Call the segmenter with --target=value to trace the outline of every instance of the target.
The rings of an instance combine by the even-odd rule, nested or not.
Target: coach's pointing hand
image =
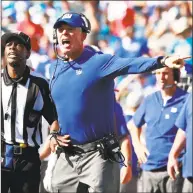
[[[185,63],[184,62],[185,59],[188,59],[192,57],[190,56],[185,57],[179,56],[168,56],[164,57],[161,61],[161,63],[169,67],[170,68],[179,68],[183,67]]]

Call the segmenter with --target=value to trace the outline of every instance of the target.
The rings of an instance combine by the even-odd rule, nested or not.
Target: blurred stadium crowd
[[[169,55],[192,56],[192,1],[102,1],[83,1],[2,1],[2,25],[1,27],[2,33],[17,30],[22,31],[31,37],[32,51],[28,64],[30,66],[49,80],[50,76],[49,70],[51,65],[56,59],[52,44],[53,42],[53,25],[58,17],[68,11],[74,11],[84,13],[90,21],[92,30],[90,34],[88,34],[85,45],[90,45],[97,46],[103,52],[117,55],[121,57],[131,57],[148,56],[153,57],[163,55]],[[148,95],[157,90],[156,81],[154,74],[147,73],[147,74],[130,75],[116,78],[115,83],[116,98],[120,103],[123,109],[124,114],[128,114],[129,108],[133,108],[139,106],[143,98]],[[192,88],[192,57],[186,61],[185,67],[181,69],[180,82],[177,84],[182,88],[190,92]]]
[[[48,80],[50,79],[49,68],[52,62],[57,59],[52,47],[53,29],[53,25],[57,18],[67,11],[75,11],[84,13],[89,19],[92,25],[92,32],[87,36],[86,44],[97,46],[105,53],[117,54],[121,57],[130,57],[168,55],[192,56],[192,1],[85,1],[80,1],[2,1],[2,32],[17,30],[22,31],[30,36],[32,41],[32,53],[27,63],[35,70],[43,74]],[[117,100],[119,100],[123,108],[126,103],[126,97],[133,90],[137,92],[142,91],[144,96],[148,95],[156,90],[156,81],[154,75],[150,74],[143,74],[139,75],[134,75],[127,77],[120,77],[116,79],[116,89],[120,92],[116,92]],[[192,76],[192,58],[186,61],[186,65],[181,71],[181,76],[179,86],[186,90],[191,90]]]

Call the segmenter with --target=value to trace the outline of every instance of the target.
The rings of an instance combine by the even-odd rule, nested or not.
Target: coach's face
[[[72,27],[69,25],[65,23],[62,23],[58,26],[57,31],[57,36],[60,47],[63,54],[69,56],[70,58],[77,55],[80,51],[81,53],[83,49],[83,41],[84,41],[86,37],[86,33],[82,32],[82,29],[78,27]]]

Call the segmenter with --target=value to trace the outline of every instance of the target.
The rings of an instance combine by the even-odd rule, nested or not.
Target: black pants
[[[14,157],[14,162],[13,164],[14,166],[12,171],[8,170],[2,168],[1,173],[1,193],[8,193],[10,190],[10,193],[39,193],[40,173],[40,167],[41,163],[39,157],[38,150],[34,148],[28,148],[25,151],[22,155],[18,155]]]

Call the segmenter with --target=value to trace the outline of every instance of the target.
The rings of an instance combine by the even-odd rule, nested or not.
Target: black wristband
[[[59,134],[59,131],[52,130],[51,132],[50,130],[50,135],[55,134]]]
[[[127,162],[127,166],[132,166],[132,161],[128,160]]]
[[[49,135],[52,135],[50,136],[50,140],[54,137],[56,139],[58,138],[56,137],[60,134],[59,133],[58,131],[51,131]]]

